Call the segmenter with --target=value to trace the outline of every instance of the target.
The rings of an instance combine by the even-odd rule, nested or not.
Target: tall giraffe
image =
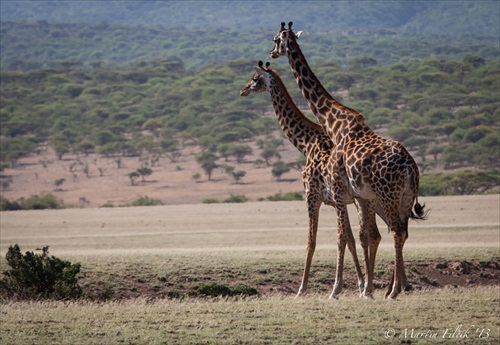
[[[308,210],[309,226],[307,252],[302,281],[297,297],[305,293],[307,289],[310,269],[315,249],[320,207],[322,203],[333,206],[338,215],[337,262],[336,277],[333,291],[330,297],[336,298],[343,288],[343,267],[346,242],[352,255],[358,279],[358,286],[362,294],[364,287],[364,282],[355,247],[355,240],[350,226],[346,206],[354,201],[347,192],[346,185],[347,178],[334,171],[329,171],[330,166],[329,161],[334,148],[333,143],[320,125],[308,119],[298,108],[293,101],[277,72],[268,68],[269,62],[264,69],[262,61],[259,61],[259,66],[255,67],[256,72],[252,78],[240,91],[241,96],[268,91],[271,96],[273,106],[281,127],[289,141],[302,153],[306,156],[306,164],[302,173]],[[330,190],[336,190],[340,192],[335,195],[331,195]]]
[[[287,29],[282,22],[278,33],[274,38],[275,46],[270,53],[271,59],[286,56],[295,79],[311,110],[335,144],[336,159],[332,159],[334,170],[345,171],[349,180],[348,184],[359,205],[360,224],[373,221],[375,216],[374,209],[366,205],[368,201],[376,201],[378,212],[386,223],[393,237],[394,243],[394,265],[392,278],[385,297],[395,298],[408,285],[404,267],[403,247],[408,235],[408,219],[425,219],[424,207],[418,203],[419,172],[416,163],[401,143],[377,135],[366,125],[363,115],[339,103],[325,89],[310,68],[297,42],[302,32],[293,33],[291,21]],[[364,295],[371,296],[373,292],[373,278],[376,252],[378,247],[378,242],[374,233],[360,235],[364,255],[366,280]]]

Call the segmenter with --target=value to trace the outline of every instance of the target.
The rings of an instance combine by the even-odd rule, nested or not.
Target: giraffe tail
[[[425,204],[422,205],[418,203],[418,199],[417,199],[412,212],[411,213],[410,218],[414,220],[425,220],[428,218],[429,210],[425,211],[424,208],[425,208]]]

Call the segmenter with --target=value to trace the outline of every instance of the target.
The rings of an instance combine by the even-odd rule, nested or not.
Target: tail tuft
[[[410,218],[416,220],[425,220],[428,218],[429,210],[425,211],[424,212],[425,204],[421,205],[417,201],[414,206],[414,212],[411,213]]]

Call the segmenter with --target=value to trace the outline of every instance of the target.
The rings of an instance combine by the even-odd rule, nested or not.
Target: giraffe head
[[[290,41],[295,41],[299,38],[302,33],[302,31],[297,32],[293,32],[292,27],[293,23],[291,22],[288,23],[288,28],[285,27],[285,22],[282,22],[279,30],[277,34],[274,38],[275,47],[271,50],[270,55],[271,58],[276,59],[281,56],[285,56]]]
[[[240,91],[240,96],[246,96],[251,93],[257,93],[262,92],[267,90],[267,83],[266,77],[269,75],[268,68],[271,63],[267,62],[265,68],[263,66],[263,62],[259,60],[259,64],[255,68],[256,71],[251,80],[245,84],[245,85]]]

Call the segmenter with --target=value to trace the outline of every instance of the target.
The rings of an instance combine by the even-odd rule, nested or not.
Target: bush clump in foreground
[[[49,246],[42,247],[42,254],[38,254],[28,251],[23,255],[19,246],[16,244],[9,247],[6,257],[7,264],[12,267],[4,272],[5,279],[2,282],[3,288],[12,294],[22,299],[55,299],[59,300],[76,299],[82,295],[82,290],[77,281],[77,276],[80,271],[81,265],[78,263],[73,264],[69,261],[65,261],[53,256],[49,256]]]
[[[252,296],[260,294],[255,288],[252,288],[243,286],[232,288],[225,285],[214,282],[210,284],[204,284],[197,287],[194,291],[190,293],[190,296],[195,297],[213,297],[224,296],[222,297],[231,296]]]

